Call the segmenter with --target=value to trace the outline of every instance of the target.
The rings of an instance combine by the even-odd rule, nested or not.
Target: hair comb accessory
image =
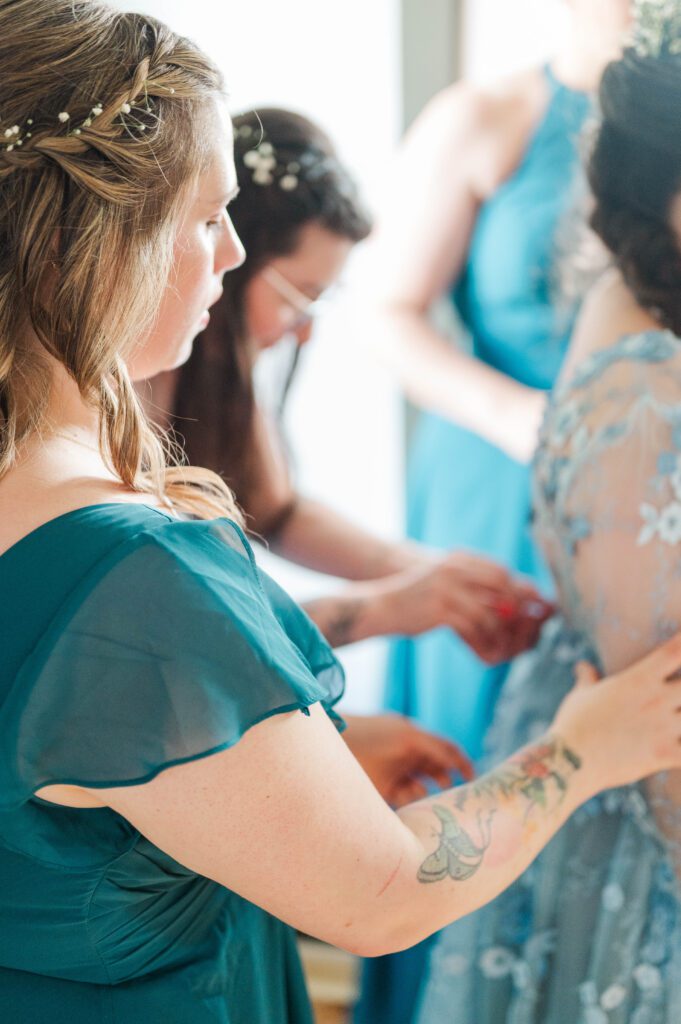
[[[632,31],[627,43],[639,57],[656,59],[666,56],[681,56],[681,0],[632,0],[634,22]]]

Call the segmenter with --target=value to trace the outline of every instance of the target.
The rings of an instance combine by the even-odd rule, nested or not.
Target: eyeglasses
[[[296,312],[298,316],[295,327],[308,323],[318,316],[327,309],[329,304],[327,298],[312,299],[298,288],[273,266],[268,266],[262,272],[262,276],[270,285]]]

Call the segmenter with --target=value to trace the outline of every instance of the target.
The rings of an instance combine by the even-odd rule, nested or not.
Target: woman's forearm
[[[395,632],[389,609],[380,588],[370,583],[357,583],[335,594],[318,598],[305,602],[302,606],[308,615],[315,623],[329,644],[335,648],[360,641],[375,636],[389,635]]]
[[[546,398],[543,392],[527,387],[462,351],[446,340],[430,322],[426,313],[410,307],[386,302],[371,316],[370,329],[379,353],[397,376],[408,398],[418,407],[435,413],[477,434],[518,460],[525,462],[531,458],[535,447]]]
[[[375,579],[405,570],[425,560],[425,549],[420,554],[417,545],[384,541],[358,526],[322,503],[298,495],[289,515],[275,535],[267,538],[273,551],[283,557],[317,571],[351,580],[366,580]]]
[[[392,929],[384,938],[385,952],[408,947],[453,920],[465,916],[496,896],[522,873],[579,804],[592,796],[593,784],[581,770],[581,758],[557,735],[548,735],[476,781],[408,806],[397,813],[413,838],[412,851],[394,866],[386,865],[386,887],[376,896],[376,914],[384,914]]]

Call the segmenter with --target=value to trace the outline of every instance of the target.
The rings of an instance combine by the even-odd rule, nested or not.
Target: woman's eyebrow
[[[238,184],[228,192],[220,194],[216,199],[206,200],[206,204],[212,207],[225,206],[234,200],[239,193],[240,190]]]

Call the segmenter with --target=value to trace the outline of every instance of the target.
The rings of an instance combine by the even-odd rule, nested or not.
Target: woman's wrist
[[[354,643],[378,634],[381,620],[374,609],[370,584],[357,583],[338,594],[313,600],[303,604],[304,610],[315,623],[331,647],[335,648]]]

